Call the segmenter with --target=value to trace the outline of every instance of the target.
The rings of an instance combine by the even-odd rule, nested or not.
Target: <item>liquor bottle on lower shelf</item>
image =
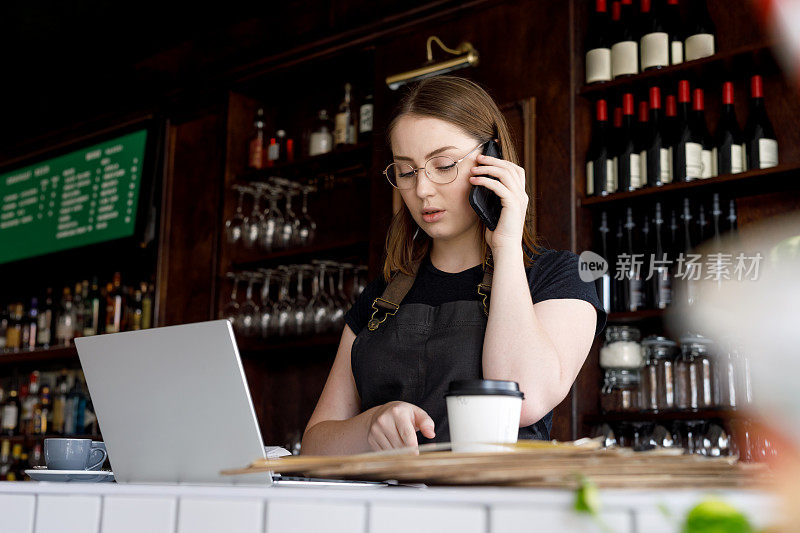
[[[64,434],[65,424],[65,410],[68,391],[67,376],[66,371],[62,371],[62,373],[57,380],[55,396],[53,400],[52,417],[52,432],[59,435]]]
[[[691,212],[690,203],[688,198],[684,198],[683,203],[683,211],[681,217],[682,230],[681,247],[681,251],[687,259],[693,254],[696,242],[692,230],[692,223],[693,217]],[[684,296],[684,303],[690,306],[696,304],[696,280],[698,264],[687,262],[683,265]]]
[[[611,70],[611,20],[607,8],[607,0],[595,0],[595,9],[590,20],[588,28],[585,67],[587,84],[610,81],[612,77]]]
[[[611,69],[613,78],[638,74],[638,39],[634,32],[634,14],[632,10],[632,0],[613,1],[612,8],[612,22],[613,34],[611,50]]]
[[[734,108],[734,92],[732,82],[727,81],[723,83],[723,103],[720,118],[718,123],[712,158],[716,161],[718,175],[741,173],[744,169],[745,147],[742,133],[739,127]]]
[[[74,335],[76,319],[75,311],[73,307],[72,296],[69,287],[63,288],[63,295],[61,309],[57,319],[56,330],[56,344],[62,346],[70,346]]]
[[[1,427],[3,435],[12,436],[18,432],[19,428],[20,403],[16,387],[12,385],[11,390],[2,407],[2,412]]]
[[[113,278],[113,283],[107,284],[106,307],[106,316],[105,333],[115,333],[123,331],[124,311],[124,303],[121,285],[121,273],[115,272]]]
[[[688,29],[685,44],[685,57],[686,61],[690,61],[713,55],[716,50],[715,42],[716,38],[716,29],[708,11],[706,0],[689,0],[689,8]]]
[[[23,312],[23,305],[14,303],[16,304],[9,305],[9,317],[6,335],[6,351],[17,352],[22,348]]]
[[[597,292],[600,297],[603,308],[608,314],[616,308],[613,301],[614,290],[613,285],[614,282],[612,272],[613,266],[612,258],[609,253],[608,236],[610,229],[608,223],[607,213],[604,210],[601,214],[601,223],[599,227],[600,239],[601,246],[599,251],[603,258],[609,263],[609,267],[608,271],[596,280]]]
[[[643,296],[644,296],[641,267],[642,254],[638,250],[638,243],[636,239],[636,226],[633,215],[632,208],[628,207],[626,212],[625,235],[626,240],[625,245],[625,252],[628,256],[627,267],[623,284],[624,303],[627,311],[631,312],[640,310],[644,308]]]
[[[104,324],[104,317],[103,312],[105,308],[96,275],[92,280],[86,299],[86,310],[84,315],[83,328],[83,336],[90,336],[100,333]]]
[[[46,291],[46,295],[44,305],[38,314],[37,339],[37,345],[41,348],[48,349],[53,341],[53,331],[55,324],[54,317],[53,290],[49,286]]]
[[[590,145],[587,151],[586,170],[586,186],[587,196],[595,196],[606,195],[617,190],[614,182],[613,159],[608,141],[609,135],[607,104],[606,100],[601,99],[596,102],[596,117]]]
[[[0,480],[6,481],[11,468],[11,442],[7,439],[3,439],[0,443]]]
[[[669,256],[666,243],[666,237],[665,232],[666,226],[662,211],[662,207],[661,202],[656,202],[655,206],[654,223],[653,255],[651,284],[652,307],[656,309],[665,309],[671,304],[672,298],[672,275],[669,266],[670,262],[673,258]]]
[[[640,152],[641,178],[649,186],[660,186],[671,181],[670,171],[671,163],[669,139],[669,134],[661,112],[661,93],[659,87],[650,87],[649,92],[649,110],[650,114],[647,133],[643,143],[644,148]]]
[[[24,348],[27,350],[35,350],[37,345],[38,335],[38,325],[39,321],[38,316],[39,313],[38,308],[38,299],[34,297],[31,300],[31,304],[28,313],[26,328],[27,332],[25,336],[25,344]]]
[[[367,140],[372,136],[374,116],[374,107],[373,96],[371,93],[366,95],[364,100],[359,109],[359,117],[358,138],[363,141]]]
[[[763,81],[761,75],[754,75],[751,79],[751,93],[749,113],[745,133],[747,169],[762,169],[776,166],[779,160],[778,155],[778,145],[774,130],[766,112],[764,101]]]

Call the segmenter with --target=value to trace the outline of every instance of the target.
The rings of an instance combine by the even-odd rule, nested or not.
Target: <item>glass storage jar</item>
[[[643,362],[642,353],[642,348],[640,343],[641,333],[636,327],[613,325],[606,328],[606,341],[604,345],[600,350],[600,366],[607,369],[612,368],[636,369],[641,368]]]
[[[710,349],[712,341],[699,335],[689,335],[681,338],[681,354],[675,364],[675,395],[676,407],[680,409],[693,410],[709,408],[714,405],[714,366],[711,358]]]
[[[620,369],[607,369],[605,373],[605,378],[603,387],[601,391],[601,408],[605,413],[622,412],[634,412],[640,410],[640,393],[639,389],[640,375],[638,370]]]
[[[677,343],[663,336],[650,335],[642,341],[644,356],[644,366],[641,372],[641,384],[642,398],[641,405],[643,410],[655,412],[669,410],[675,408],[674,387],[674,359]]]

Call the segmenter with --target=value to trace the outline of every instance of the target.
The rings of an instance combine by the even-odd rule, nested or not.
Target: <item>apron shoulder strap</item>
[[[394,277],[390,280],[382,295],[374,300],[372,304],[373,313],[367,325],[369,331],[374,331],[386,320],[387,316],[396,314],[400,304],[410,290],[416,277],[420,263],[420,261],[416,261],[410,264],[411,275],[401,272],[397,272]]]
[[[421,261],[416,261],[410,264],[411,275],[399,272],[390,280],[382,295],[373,301],[372,306],[373,312],[367,326],[370,331],[376,330],[386,319],[390,315],[395,315],[402,301],[410,290],[416,277]],[[482,308],[487,317],[489,313],[489,298],[492,284],[493,268],[491,256],[484,261],[484,272],[482,281],[478,285],[477,291],[482,298]]]

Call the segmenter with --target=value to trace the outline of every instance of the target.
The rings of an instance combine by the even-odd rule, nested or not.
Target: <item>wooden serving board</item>
[[[397,450],[342,456],[290,456],[274,459],[261,459],[244,468],[222,471],[226,475],[271,471],[283,474],[299,474],[315,477],[378,481],[390,480],[437,485],[495,485],[569,488],[577,486],[582,475],[603,487],[664,488],[698,488],[763,486],[770,478],[766,465],[740,464],[731,457],[710,458],[694,455],[684,455],[681,450],[657,450],[645,452],[634,452],[628,449],[601,448],[599,440],[584,439],[568,443],[522,441],[514,445],[506,445],[507,451],[484,453],[457,453],[442,450],[448,448],[450,444],[437,444]]]

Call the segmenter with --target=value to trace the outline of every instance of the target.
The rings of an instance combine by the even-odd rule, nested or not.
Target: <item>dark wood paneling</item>
[[[171,151],[168,170],[162,238],[162,253],[165,266],[160,283],[160,325],[171,325],[211,319],[215,284],[220,198],[220,179],[223,170],[224,142],[221,136],[225,129],[219,113],[170,127]]]

